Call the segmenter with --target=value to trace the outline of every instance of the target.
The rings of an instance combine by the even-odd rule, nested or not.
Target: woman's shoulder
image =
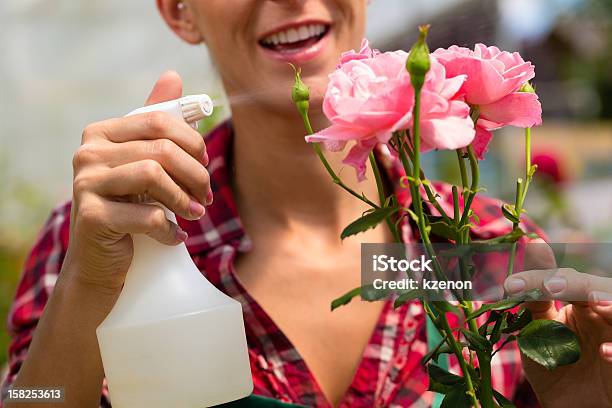
[[[51,211],[47,219],[42,228],[39,232],[33,247],[27,260],[36,259],[39,255],[43,255],[47,257],[53,255],[53,252],[64,252],[68,245],[72,204],[72,200],[67,200],[55,206]],[[26,270],[28,267],[28,262],[26,262]]]

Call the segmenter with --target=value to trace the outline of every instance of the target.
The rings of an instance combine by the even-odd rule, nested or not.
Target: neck
[[[233,123],[235,131],[234,142],[235,188],[239,210],[246,227],[252,221],[263,222],[270,226],[283,227],[295,225],[325,228],[338,240],[339,231],[363,213],[369,206],[349,194],[334,183],[310,145],[304,141],[306,130],[297,112],[276,115],[253,106],[233,108]],[[334,170],[351,189],[364,194],[374,202],[378,201],[375,180],[370,168],[366,174],[367,180],[359,183],[352,168],[340,163],[346,152],[333,153],[325,152],[326,156]],[[313,113],[311,117],[315,130],[325,127],[327,123],[322,113]]]

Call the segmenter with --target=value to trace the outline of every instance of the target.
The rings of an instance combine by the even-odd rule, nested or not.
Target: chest
[[[277,248],[273,251],[260,250],[238,257],[235,262],[236,274],[242,285],[266,312],[297,351],[328,400],[337,404],[349,387],[384,307],[384,302],[366,302],[356,298],[348,305],[331,312],[330,304],[332,300],[360,285],[360,265],[359,254],[350,251],[316,256],[300,256]]]

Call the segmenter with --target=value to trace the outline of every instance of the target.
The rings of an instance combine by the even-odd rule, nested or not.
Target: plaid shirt
[[[331,407],[299,353],[270,317],[240,284],[235,275],[234,260],[238,252],[250,250],[251,244],[243,229],[236,207],[231,186],[232,169],[231,160],[233,134],[230,122],[226,122],[206,137],[207,147],[211,159],[209,167],[215,199],[203,218],[198,221],[179,220],[179,225],[190,234],[186,244],[195,264],[216,287],[242,303],[255,394],[266,396],[311,407]],[[392,300],[387,300],[355,374],[353,381],[339,406],[343,408],[354,407],[426,407],[431,405],[434,395],[428,391],[428,376],[420,362],[427,350],[425,315],[419,303],[412,301],[394,310]],[[55,209],[47,222],[26,262],[24,270],[9,317],[9,329],[12,335],[9,351],[9,371],[3,387],[4,393],[15,378],[26,356],[33,332],[56,282],[67,248],[69,236],[70,202]],[[496,354],[492,363],[493,388],[516,401],[519,407],[535,407],[537,403],[529,386],[523,379],[519,352],[514,342]],[[472,207],[480,219],[480,224],[471,230],[474,239],[485,239],[509,232],[512,226],[501,214],[499,201],[487,198],[478,197]],[[381,148],[378,157],[389,179],[396,184],[396,192],[401,203],[409,204],[410,198],[405,189],[400,187],[401,170]],[[434,184],[445,210],[452,212],[452,195],[448,184]],[[417,237],[407,220],[402,229],[404,241],[416,243]],[[109,407],[107,387],[103,384],[101,406]],[[458,374],[458,362],[451,356],[449,369]]]

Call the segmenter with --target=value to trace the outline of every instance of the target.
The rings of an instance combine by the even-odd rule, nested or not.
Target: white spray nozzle
[[[208,95],[204,94],[198,95],[190,95],[177,99],[139,108],[125,115],[130,116],[155,111],[159,111],[167,113],[194,126],[196,122],[212,114],[214,107],[212,100]]]
[[[211,99],[208,95],[203,94],[197,95],[186,96],[180,99],[179,102],[181,106],[183,118],[189,123],[197,121],[211,115],[213,111],[213,103]]]

